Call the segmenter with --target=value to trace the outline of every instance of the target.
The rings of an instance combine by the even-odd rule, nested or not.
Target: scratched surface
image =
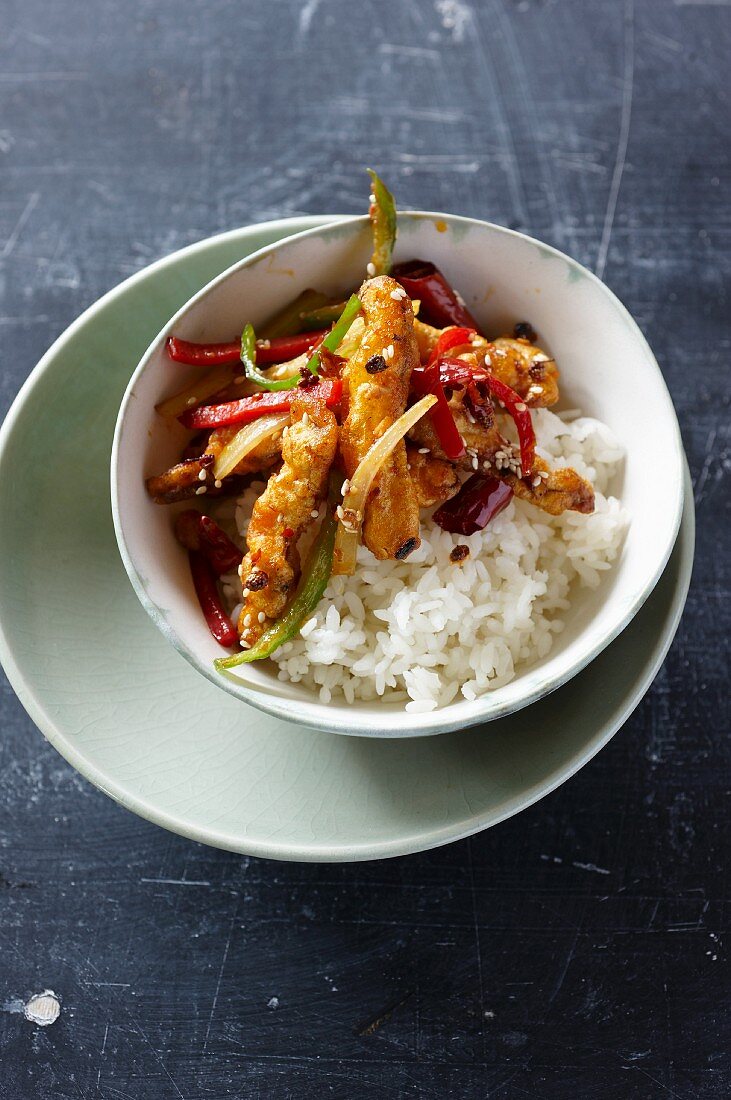
[[[728,690],[729,513],[728,365],[729,186],[728,5],[720,0],[372,0],[357,5],[318,0],[97,3],[1,0],[0,5],[0,414],[51,341],[102,292],[160,255],[207,235],[253,221],[300,213],[363,210],[363,164],[381,168],[403,204],[488,217],[539,236],[598,271],[628,304],[658,354],[678,409],[698,503],[699,553],[687,613],[667,662],[648,697],[610,746],[572,781],[530,810],[480,837],[420,856],[361,866],[291,866],[241,858],[192,845],[129,815],[80,778],[46,745],[4,682],[0,708],[0,1098],[146,1098],[462,1097],[629,1100],[727,1097],[731,1091],[726,960],[729,749]]]

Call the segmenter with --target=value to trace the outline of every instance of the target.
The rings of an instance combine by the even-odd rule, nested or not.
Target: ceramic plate
[[[353,860],[393,856],[432,847],[475,833],[526,807],[569,777],[600,749],[631,713],[655,676],[675,632],[685,600],[693,558],[694,516],[689,483],[679,539],[658,586],[627,630],[571,683],[528,709],[483,726],[428,739],[390,740],[347,738],[311,731],[261,713],[206,682],[161,637],[133,594],[116,548],[108,497],[108,465],[116,413],[131,373],[155,333],[194,291],[241,256],[289,234],[323,223],[326,218],[298,218],[235,231],[176,253],[126,281],[91,308],[55,343],[25,384],[0,433],[0,655],[11,682],[34,721],[60,753],[95,784],[125,806],[160,825],[200,841],[244,853],[291,860]]]

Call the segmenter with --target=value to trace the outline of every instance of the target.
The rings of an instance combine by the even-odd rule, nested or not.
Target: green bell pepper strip
[[[392,266],[392,255],[397,232],[397,218],[394,198],[379,176],[373,170],[367,169],[371,179],[373,200],[369,207],[369,215],[371,223],[373,240],[373,251],[371,261],[374,275],[389,274]]]
[[[335,540],[338,524],[331,507],[329,507],[306,561],[298,588],[290,606],[279,619],[266,630],[252,648],[228,657],[216,659],[213,664],[219,672],[269,657],[275,650],[295,636],[313,613],[321,599],[329,581],[332,571]]]
[[[353,294],[349,299],[339,318],[334,325],[331,331],[323,340],[320,347],[335,353],[361,309],[361,304],[357,295]],[[311,356],[306,365],[306,369],[316,376],[319,374],[320,362],[320,348]]]
[[[279,391],[291,389],[297,386],[301,379],[299,374],[284,379],[274,380],[268,378],[256,367],[256,339],[254,329],[251,324],[247,324],[242,332],[240,357],[246,378],[260,387],[269,391]]]

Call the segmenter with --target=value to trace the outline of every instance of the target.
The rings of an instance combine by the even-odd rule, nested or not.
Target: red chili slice
[[[504,406],[515,422],[519,440],[521,459],[521,470],[523,478],[527,478],[531,476],[535,456],[536,438],[529,408],[517,392],[493,375],[487,372],[486,378],[488,386],[494,395]]]
[[[192,578],[197,597],[208,627],[215,640],[224,648],[231,648],[238,640],[238,635],[224,609],[219,594],[216,578],[211,566],[201,552],[191,551],[189,557]]]
[[[421,303],[421,315],[426,322],[441,328],[451,325],[467,326],[479,332],[478,325],[474,318],[440,271],[432,263],[416,259],[395,265],[390,273],[404,288],[412,299],[418,299]]]
[[[433,514],[433,521],[444,530],[455,534],[468,535],[484,529],[492,519],[507,506],[513,495],[513,490],[507,483],[495,477],[475,473],[462,486],[458,493],[439,507]]]
[[[434,362],[442,356],[448,351],[456,347],[470,342],[470,338],[476,334],[474,328],[460,327],[459,326],[446,329],[441,333],[433,350],[430,356],[429,362]]]
[[[412,371],[411,380],[411,387],[418,396],[433,394],[437,399],[437,403],[428,411],[432,424],[438,437],[441,448],[447,458],[454,461],[464,456],[466,452],[464,443],[455,422],[440,380],[439,368],[436,362]]]

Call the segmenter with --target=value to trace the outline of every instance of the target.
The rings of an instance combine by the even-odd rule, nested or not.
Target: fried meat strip
[[[193,458],[186,458],[163,473],[146,479],[146,489],[157,504],[169,504],[188,499],[207,492],[215,496],[218,491],[215,485],[212,472],[214,456],[208,452]]]
[[[411,303],[396,281],[387,276],[379,276],[363,284],[360,295],[365,321],[362,341],[342,372],[345,385],[344,402],[347,413],[341,429],[341,452],[347,477],[351,477],[371,446],[405,411],[411,372],[418,362]],[[363,542],[378,559],[404,558],[419,545],[419,506],[413,482],[407,471],[405,443],[401,440],[379,471],[366,504],[363,528]]]
[[[294,589],[300,570],[297,541],[311,523],[327,490],[328,474],[337,449],[338,429],[334,414],[323,403],[309,398],[305,390],[292,400],[290,424],[282,436],[282,468],[270,477],[268,484],[255,503],[246,536],[248,549],[240,570],[245,599],[238,624],[243,644],[253,645],[272,622],[281,615]]]
[[[430,507],[442,503],[456,494],[460,486],[460,481],[457,469],[452,463],[444,459],[433,457],[430,453],[425,454],[415,447],[407,444],[407,456],[409,471],[416,492],[419,508]]]
[[[551,515],[559,515],[568,510],[589,514],[594,510],[594,492],[592,486],[572,468],[550,469],[540,456],[535,456],[531,478],[520,478],[497,457],[498,453],[509,455],[515,452],[513,445],[504,438],[495,424],[487,427],[471,422],[460,402],[451,399],[450,407],[468,453],[458,464],[464,469],[494,474],[511,485],[516,496],[533,504]],[[428,417],[423,417],[409,433],[409,439],[422,447],[428,447],[431,455],[444,459],[437,436]]]

